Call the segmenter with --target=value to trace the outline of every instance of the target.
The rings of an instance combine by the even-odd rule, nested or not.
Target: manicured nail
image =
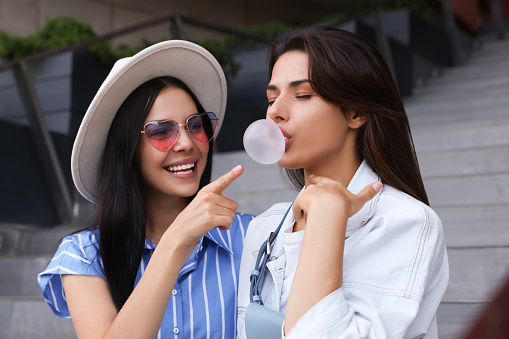
[[[372,186],[376,193],[377,191],[377,193],[381,190],[383,186],[384,185],[380,182],[375,182],[377,183],[373,183]]]
[[[234,170],[235,173],[239,173],[241,172],[243,167],[241,166],[243,165],[239,165],[235,167]]]

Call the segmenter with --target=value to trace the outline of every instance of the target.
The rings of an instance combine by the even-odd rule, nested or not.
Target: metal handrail
[[[12,69],[14,74],[17,85],[24,100],[22,100],[29,119],[32,134],[35,140],[36,148],[42,162],[42,165],[61,224],[74,224],[76,217],[73,212],[73,201],[61,166],[59,162],[55,146],[45,122],[40,103],[35,90],[34,82],[28,71],[28,64],[37,61],[63,53],[80,50],[100,42],[143,29],[165,22],[173,22],[178,26],[185,22],[192,25],[223,33],[231,34],[262,43],[270,43],[269,39],[254,34],[248,33],[180,15],[167,15],[123,28],[86,40],[21,58],[0,64],[0,72]]]
[[[112,31],[99,36],[65,46],[42,52],[15,60],[10,61],[0,64],[0,72],[18,65],[22,61],[28,63],[36,61],[66,52],[80,50],[97,43],[109,40],[120,36],[147,28],[165,22],[170,22],[176,20],[180,20],[181,22],[227,34],[232,34],[244,38],[264,43],[270,43],[270,39],[258,35],[245,32],[238,30],[225,27],[185,16],[179,15],[166,15],[161,17]]]
[[[50,186],[61,221],[65,223],[73,223],[72,201],[70,192],[65,182],[63,172],[56,156],[56,151],[45,122],[35,90],[34,82],[27,70],[29,63],[40,60],[59,54],[83,49],[97,43],[112,39],[123,35],[157,25],[164,22],[170,22],[177,26],[179,32],[183,33],[182,24],[185,23],[222,33],[231,34],[254,41],[269,44],[270,39],[257,35],[229,28],[181,15],[167,15],[119,29],[110,32],[84,41],[53,49],[0,64],[0,72],[10,69],[13,69],[18,86],[26,99],[24,104],[28,115],[35,141],[38,145],[37,149],[41,157]],[[375,23],[380,29],[376,29],[383,34],[377,34],[377,42],[394,75],[394,69],[387,36],[383,29],[384,25],[381,13],[381,7],[388,5],[395,4],[398,0],[388,0],[380,3],[375,12],[369,11],[357,12],[347,20],[353,20],[370,13],[374,13]],[[341,20],[334,25],[338,25],[346,20]],[[451,0],[442,0],[447,3]]]

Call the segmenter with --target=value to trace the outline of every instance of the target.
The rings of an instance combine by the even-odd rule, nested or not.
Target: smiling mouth
[[[165,169],[168,171],[174,174],[188,174],[193,172],[195,168],[195,163],[191,163],[191,164],[180,165],[176,166],[170,166]]]

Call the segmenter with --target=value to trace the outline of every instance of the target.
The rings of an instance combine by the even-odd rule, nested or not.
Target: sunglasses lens
[[[190,117],[187,122],[188,131],[195,139],[201,142],[205,143],[211,140],[216,132],[217,124],[217,118],[213,112],[209,112],[198,115],[195,115]]]
[[[172,147],[176,140],[178,133],[179,126],[176,122],[172,121],[168,121],[160,122],[155,121],[151,122],[145,126],[145,134],[149,142],[156,148],[162,151],[165,151]]]

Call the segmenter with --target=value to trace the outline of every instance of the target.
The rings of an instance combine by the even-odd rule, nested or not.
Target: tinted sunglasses
[[[207,112],[200,114],[194,114],[188,117],[184,124],[179,124],[175,121],[171,120],[166,120],[150,121],[145,124],[141,133],[144,134],[150,144],[157,149],[161,151],[168,151],[175,143],[179,135],[180,126],[185,126],[186,132],[195,139],[203,143],[209,142],[215,135],[218,120],[215,114],[211,112]]]

